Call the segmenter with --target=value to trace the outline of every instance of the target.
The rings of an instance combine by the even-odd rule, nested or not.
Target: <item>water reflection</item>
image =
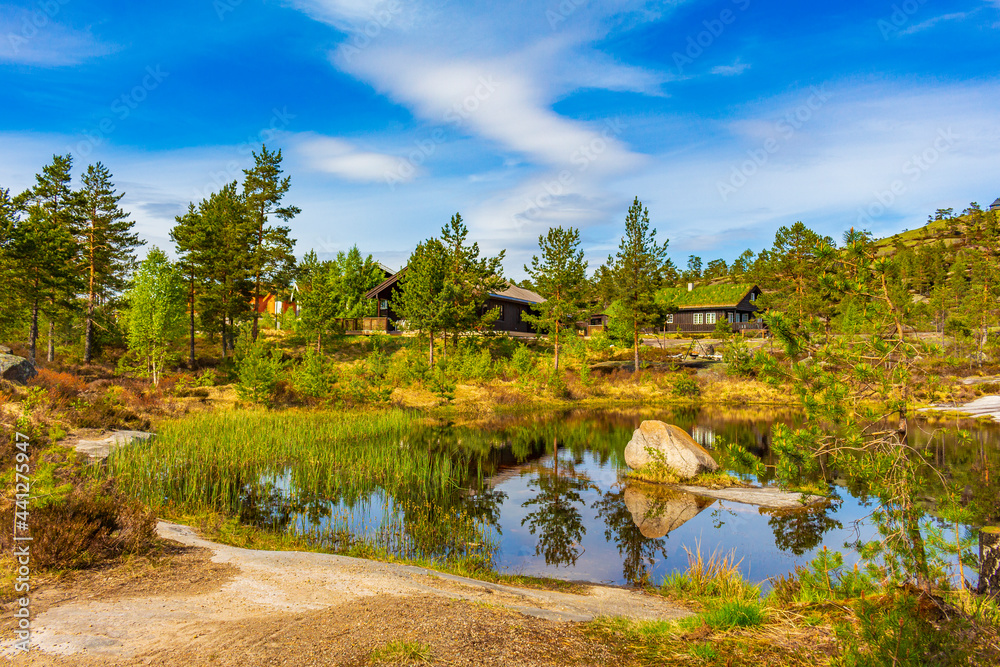
[[[561,469],[558,448],[558,439],[553,437],[553,455],[551,459],[551,466],[541,465],[534,469],[527,487],[535,491],[534,495],[522,503],[523,508],[535,508],[521,519],[522,526],[527,523],[531,535],[538,535],[534,555],[543,555],[546,565],[561,566],[570,566],[575,564],[581,552],[581,544],[586,531],[582,511],[585,506],[581,492],[597,489],[586,474],[576,471],[577,459],[564,460]]]
[[[844,487],[841,500],[812,511],[763,512],[752,505],[716,501],[625,479],[623,452],[632,432],[643,419],[659,419],[683,427],[726,465],[726,444],[737,443],[767,464],[774,464],[769,438],[774,423],[796,424],[792,413],[761,414],[758,410],[686,409],[675,411],[615,411],[536,414],[467,425],[441,423],[414,430],[403,442],[390,443],[402,451],[431,452],[435,464],[451,469],[451,483],[431,488],[420,479],[400,480],[388,488],[379,480],[365,480],[349,485],[338,483],[335,470],[321,486],[305,484],[303,471],[278,470],[255,484],[245,480],[237,503],[240,521],[279,531],[296,531],[324,547],[335,548],[364,538],[395,554],[433,558],[479,553],[501,571],[620,583],[658,579],[687,565],[684,550],[700,544],[705,552],[735,550],[747,577],[757,581],[786,572],[808,561],[824,545],[837,550],[874,534],[864,521],[871,509]],[[913,429],[914,441],[970,488],[965,503],[983,517],[1000,515],[1000,475],[994,470],[1000,462],[1000,429],[977,426],[966,439],[931,429]],[[935,479],[928,479],[927,496],[936,494]],[[770,472],[749,481],[768,483]],[[845,558],[848,567],[856,558],[848,552]],[[746,474],[731,461],[728,468]]]

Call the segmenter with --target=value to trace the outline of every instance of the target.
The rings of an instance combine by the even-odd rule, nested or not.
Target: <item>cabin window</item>
[[[590,323],[591,325],[596,326],[601,325],[601,318],[599,317],[593,317],[595,318],[591,318]]]
[[[715,324],[717,320],[717,313],[711,312],[706,314],[706,324]]]
[[[674,320],[674,315],[672,314],[667,314],[666,316],[666,320],[665,320],[667,324],[672,324]]]
[[[506,320],[505,313],[505,304],[498,304],[498,309],[497,320]]]
[[[693,324],[700,325],[704,323],[704,313],[693,313]]]
[[[733,323],[735,320],[734,313],[732,312],[728,312],[727,315],[727,319],[729,323]]]
[[[755,292],[751,292],[749,296],[749,300],[751,303],[755,302],[757,296]]]
[[[381,300],[380,303],[380,311],[385,312],[389,311],[388,310],[388,300]]]

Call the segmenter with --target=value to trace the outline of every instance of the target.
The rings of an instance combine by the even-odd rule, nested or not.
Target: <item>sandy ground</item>
[[[661,598],[614,587],[593,586],[583,595],[508,587],[442,574],[419,568],[316,553],[255,551],[217,544],[201,539],[189,528],[161,521],[157,531],[167,540],[167,555],[160,560],[88,571],[43,587],[32,596],[33,651],[13,656],[12,664],[39,665],[305,665],[369,665],[371,652],[391,641],[418,641],[430,646],[433,665],[613,665],[619,662],[612,649],[589,642],[575,624],[602,614],[654,619],[675,619],[688,614]],[[4,613],[2,652],[10,658],[11,616]]]

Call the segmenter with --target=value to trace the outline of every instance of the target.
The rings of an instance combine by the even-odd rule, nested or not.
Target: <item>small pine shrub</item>
[[[242,399],[254,403],[267,405],[273,401],[283,364],[280,351],[276,349],[267,352],[263,339],[253,340],[249,332],[244,332],[238,339],[236,351],[237,378],[236,394]]]
[[[689,398],[693,399],[699,397],[701,393],[701,388],[697,381],[691,377],[680,377],[672,383],[671,392],[674,396],[682,398]]]
[[[533,356],[526,345],[520,344],[515,349],[510,359],[509,365],[519,379],[523,379],[533,377],[535,373],[535,368]]]
[[[293,374],[293,386],[298,393],[311,399],[322,400],[330,398],[334,395],[334,389],[337,378],[335,369],[322,352],[318,352],[313,348],[308,348]]]

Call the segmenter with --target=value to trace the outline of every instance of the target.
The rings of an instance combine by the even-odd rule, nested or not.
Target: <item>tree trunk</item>
[[[93,350],[93,325],[95,293],[95,279],[96,275],[95,254],[94,223],[92,218],[90,229],[89,242],[89,270],[88,293],[87,312],[85,336],[84,361],[85,365],[91,363]]]
[[[978,592],[992,597],[1000,596],[1000,527],[991,526],[982,528],[979,535],[979,579]]]
[[[433,367],[434,361],[434,335],[432,329],[429,333],[429,338],[430,342],[429,347],[429,365]]]
[[[559,325],[558,320],[555,324],[555,333],[554,356],[554,371],[558,374],[559,366]]]
[[[39,301],[37,295],[33,301],[32,310],[32,316],[31,325],[29,333],[29,360],[34,364],[36,361],[36,347],[38,334]]]
[[[222,357],[224,361],[227,357],[227,336],[226,318],[227,317],[223,316],[221,326],[221,333],[222,353]]]
[[[47,360],[47,361],[52,363],[55,359],[54,332],[54,322],[50,317],[48,331]]]
[[[195,285],[193,271],[190,275],[189,286],[190,284],[189,301],[190,305],[189,338],[190,351],[189,352],[189,364],[191,369],[194,370],[196,361],[195,340]]]
[[[640,369],[639,360],[639,329],[637,321],[634,324],[634,376],[638,377]]]

